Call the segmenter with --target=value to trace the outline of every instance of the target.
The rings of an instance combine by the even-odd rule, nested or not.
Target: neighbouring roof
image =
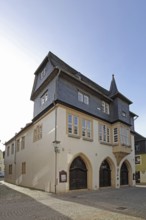
[[[135,141],[139,141],[146,140],[146,137],[145,137],[140,134],[136,132],[135,133]]]

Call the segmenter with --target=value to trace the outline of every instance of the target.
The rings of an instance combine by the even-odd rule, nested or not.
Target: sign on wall
[[[62,182],[67,182],[67,172],[63,170],[59,172],[59,181]]]

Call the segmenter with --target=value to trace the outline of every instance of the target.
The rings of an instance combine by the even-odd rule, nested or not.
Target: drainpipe
[[[16,158],[17,160],[16,155],[16,134],[18,133],[15,133],[14,140],[14,158],[15,172],[15,185],[16,183]]]
[[[54,139],[53,143],[55,155],[55,159],[54,163],[55,162],[54,166],[54,170],[55,174],[54,172],[55,176],[54,174],[55,178],[54,180],[55,182],[54,187],[55,195],[57,192],[57,185],[58,181],[57,176],[57,154],[60,152],[59,147],[60,141],[57,140],[57,107],[55,101],[56,97],[57,99],[56,91],[58,82],[58,78],[60,73],[60,69],[57,67],[55,67],[59,69],[59,70],[56,81],[56,85],[54,97],[54,101],[55,115],[55,126]]]

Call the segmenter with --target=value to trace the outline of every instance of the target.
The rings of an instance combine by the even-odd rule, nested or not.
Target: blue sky
[[[97,83],[107,89],[109,89],[113,73],[114,74],[119,91],[129,98],[134,103],[130,106],[130,110],[140,116],[135,122],[135,130],[146,137],[146,94],[145,90],[146,84],[146,15],[146,0],[6,0],[0,0],[0,70],[1,74],[0,87],[1,110],[0,119],[0,138],[3,143],[7,141],[27,123],[31,121],[33,116],[33,104],[30,98],[35,71],[48,52],[51,51],[62,59],[71,66]],[[0,147],[3,148],[2,143]]]

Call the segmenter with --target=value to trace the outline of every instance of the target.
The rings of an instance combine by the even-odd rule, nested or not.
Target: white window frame
[[[78,101],[79,101],[87,105],[89,105],[89,96],[80,91],[78,91]]]
[[[106,126],[108,125],[103,124],[99,124],[99,141],[104,143],[108,143],[109,144],[111,142],[110,137],[110,127]]]
[[[91,121],[86,119],[82,119],[82,136],[83,138],[92,139],[92,122]]]
[[[107,102],[103,101],[102,101],[102,112],[106,113],[104,114],[109,114],[110,113],[109,110],[109,104]]]
[[[78,136],[79,134],[79,117],[75,115],[69,113],[68,116],[68,133],[69,135],[73,135]]]
[[[116,127],[114,128],[113,129],[113,143],[118,143],[118,128]]]

